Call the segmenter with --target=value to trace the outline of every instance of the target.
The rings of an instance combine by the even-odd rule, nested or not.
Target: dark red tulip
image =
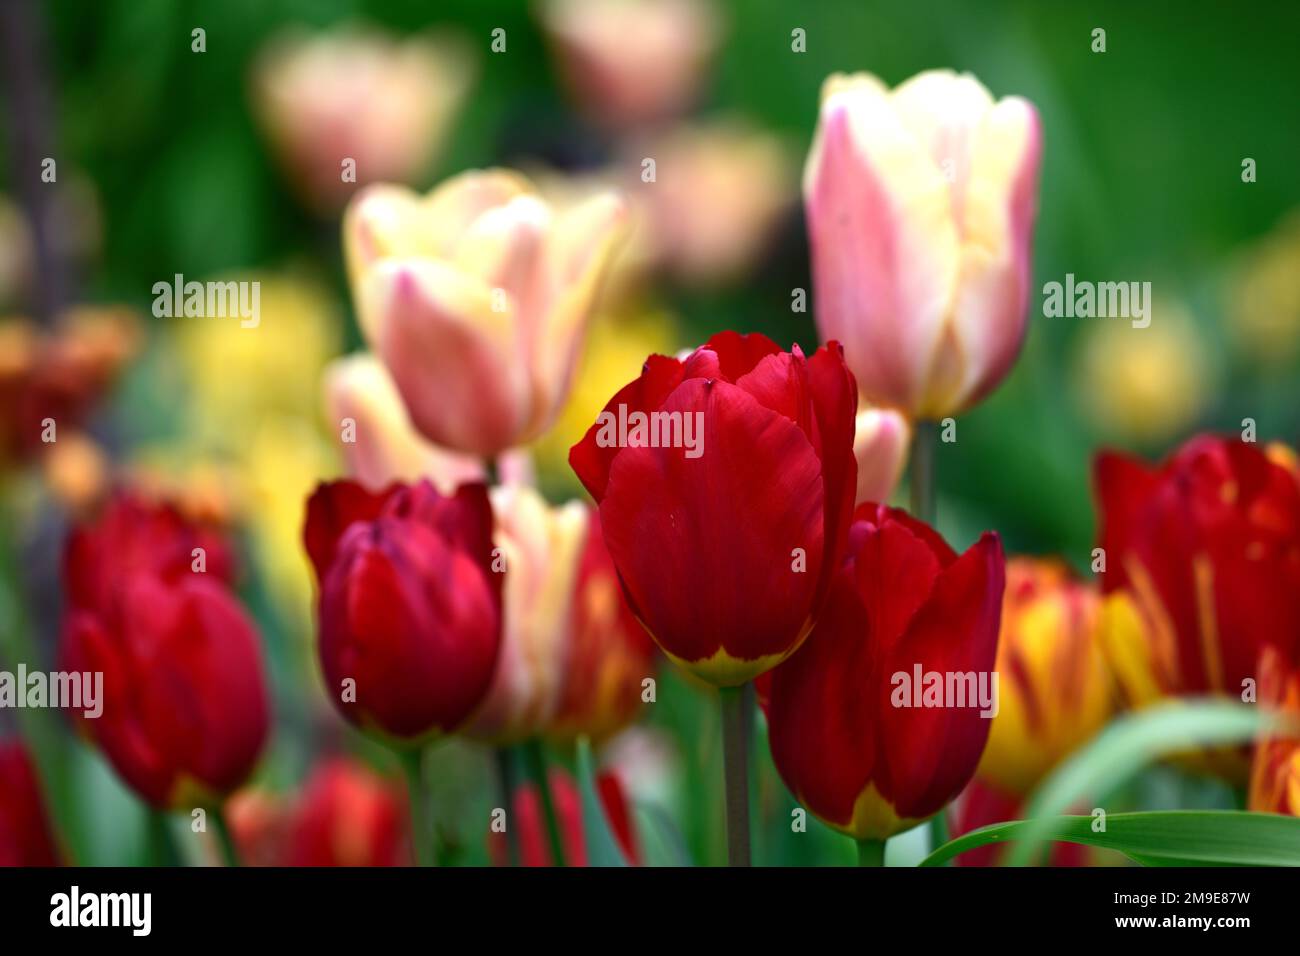
[[[828,824],[859,839],[884,839],[931,816],[956,796],[974,775],[992,723],[983,713],[991,696],[1004,581],[1004,558],[997,534],[987,533],[959,558],[934,530],[898,510],[866,503],[854,513],[846,556],[833,580],[826,606],[805,646],[771,673],[765,692],[771,750],[778,772],[803,806]],[[930,694],[933,674],[940,675],[941,692]]]
[[[723,332],[682,361],[657,355],[648,359],[639,378],[617,393],[569,457],[573,469],[599,505],[605,540],[633,610],[668,655],[696,675],[721,687],[742,684],[788,658],[805,638],[823,602],[832,567],[844,539],[857,482],[852,448],[857,389],[835,342],[806,359],[797,346],[788,354],[764,336]],[[647,415],[651,428],[637,431],[637,415]]]
[[[1300,639],[1300,482],[1283,455],[1238,440],[1202,435],[1190,441],[1155,468],[1125,455],[1109,452],[1098,455],[1093,469],[1099,508],[1100,544],[1105,551],[1106,571],[1100,576],[1103,592],[1112,596],[1107,643],[1128,696],[1138,705],[1163,695],[1220,693],[1239,698],[1247,678],[1254,678],[1261,649],[1270,644],[1292,654]]]
[[[0,866],[55,866],[60,864],[60,856],[45,810],[36,770],[23,745],[16,739],[0,742]]]
[[[541,800],[535,785],[529,781],[514,791],[513,815],[507,818],[507,827],[514,827],[519,842],[520,862],[525,867],[543,867],[553,865]],[[571,777],[559,768],[552,768],[548,776],[552,799],[568,866],[588,866],[580,791]],[[636,866],[639,858],[631,808],[621,783],[615,775],[606,773],[596,777],[596,790],[610,828],[628,862]],[[508,845],[503,833],[490,833],[489,850],[495,865],[503,866],[508,864]]]
[[[388,738],[411,741],[456,730],[484,699],[495,668],[501,639],[503,574],[493,571],[493,515],[484,485],[464,485],[451,497],[443,497],[428,481],[371,494],[352,481],[320,485],[308,502],[305,541],[319,581],[320,658],[329,692],[348,721]]]
[[[119,495],[96,523],[76,529],[69,539],[64,558],[67,610],[63,625],[60,669],[103,674],[102,714],[94,719],[72,712],[85,734],[101,747],[118,772],[145,800],[157,807],[188,806],[211,802],[240,785],[252,770],[268,732],[269,712],[257,629],[229,588],[231,565],[228,550],[215,536],[184,521],[172,510]]]

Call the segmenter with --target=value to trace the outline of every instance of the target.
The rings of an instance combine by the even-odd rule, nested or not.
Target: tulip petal
[[[913,620],[902,640],[888,650],[883,677],[902,672],[910,675],[918,663],[924,673],[983,675],[989,680],[995,664],[1004,582],[1004,561],[1000,541],[995,533],[984,533],[979,541],[940,574],[930,597]],[[943,707],[893,707],[888,694],[878,701],[883,752],[880,791],[905,819],[924,819],[939,810],[966,785],[978,765],[992,720],[981,716],[978,701],[968,701],[964,708],[947,699]]]
[[[805,632],[823,561],[823,490],[820,464],[805,435],[790,420],[764,407],[741,389],[724,382],[695,379],[681,383],[661,407],[667,413],[703,413],[703,455],[692,460],[679,448],[627,447],[614,457],[600,510],[608,548],[621,573],[632,607],[667,653],[687,662],[713,661],[705,670],[715,670],[724,684],[749,680],[793,651]],[[803,549],[806,569],[796,572],[796,549]]]
[[[618,391],[605,406],[600,417],[611,416],[617,422],[621,407],[629,415],[636,411],[648,413],[661,407],[668,396],[680,383],[683,377],[683,364],[676,359],[660,355],[651,355],[646,361],[639,377]],[[602,427],[599,417],[580,441],[571,448],[569,456],[570,464],[580,481],[598,503],[605,497],[612,462],[621,449],[614,442],[603,446],[598,438]]]
[[[415,425],[430,441],[487,457],[514,442],[527,415],[531,414],[531,387],[511,301],[495,302],[491,288],[437,260],[391,260],[383,261],[370,272],[361,290],[360,310],[387,317],[372,324],[380,328],[378,340],[370,342],[391,372]]]
[[[814,272],[814,302],[821,338],[841,341],[863,391],[874,403],[913,409],[920,400],[955,297],[960,264],[958,235],[952,215],[948,183],[925,149],[899,119],[888,97],[875,87],[859,84],[832,89],[823,103],[818,133],[805,172],[804,189]]]
[[[336,556],[338,542],[346,530],[355,522],[373,520],[381,511],[388,495],[387,491],[373,492],[350,480],[319,484],[308,500],[304,530],[304,544],[319,581],[323,581]]]

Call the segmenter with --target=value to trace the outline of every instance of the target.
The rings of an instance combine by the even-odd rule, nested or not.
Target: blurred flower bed
[[[0,864],[515,865],[711,865],[749,855],[760,865],[916,864],[947,838],[1034,815],[1083,814],[1077,839],[1024,850],[1050,865],[1124,864],[1124,815],[1174,809],[1300,815],[1300,741],[1275,715],[1300,716],[1300,192],[1284,164],[1300,146],[1290,123],[1295,10],[1235,46],[1231,13],[1195,3],[1178,37],[1145,9],[1107,11],[1104,53],[1088,13],[997,1],[980,10],[829,2],[795,10],[774,0],[449,0],[440,4],[174,3],[62,1],[7,10],[5,27],[35,52],[5,69],[0,143],[13,159],[0,188],[0,671],[102,673],[102,717],[0,701]],[[1043,284],[1066,278],[1149,284],[1151,321],[1046,315]],[[897,676],[996,674],[997,715],[897,698]],[[702,422],[702,455],[602,437],[599,424],[623,408]],[[256,319],[159,307],[159,288],[193,282],[255,292]],[[1300,848],[1245,822],[1238,857],[1187,862],[1246,862],[1256,843]],[[1093,838],[1097,810],[1120,817],[1115,842]],[[1128,774],[1121,755],[1169,725]],[[1004,862],[993,846],[975,846],[959,864]],[[1061,780],[1110,764],[1064,798]]]

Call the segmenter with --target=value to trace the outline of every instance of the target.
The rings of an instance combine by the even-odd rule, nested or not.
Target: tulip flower
[[[378,491],[395,482],[411,482],[427,477],[441,490],[449,492],[462,483],[483,480],[483,466],[477,459],[443,450],[427,441],[415,431],[390,375],[382,363],[369,354],[358,354],[334,361],[325,371],[326,403],[331,424],[344,433],[350,420],[353,433],[343,438],[340,445],[351,475],[369,490]]]
[[[460,174],[422,198],[400,186],[370,186],[353,201],[345,215],[344,236],[349,275],[363,333],[374,351],[387,365],[416,428],[429,440],[448,449],[489,457],[540,436],[565,402],[590,311],[611,252],[622,232],[624,204],[612,194],[600,194],[561,213],[554,212],[521,176],[501,170]]]
[[[859,504],[872,501],[884,502],[889,500],[901,477],[911,439],[911,429],[906,419],[897,412],[888,409],[866,408],[858,412],[855,424],[854,453],[857,464],[857,486],[855,502]]]
[[[619,584],[617,572],[606,548],[598,514],[592,514],[578,566],[570,629],[571,641],[558,710],[549,729],[553,735],[569,739],[584,735],[598,742],[608,738],[632,722],[642,707],[643,681],[655,673],[655,644],[631,612]]]
[[[297,803],[288,833],[288,866],[400,866],[410,863],[410,838],[405,795],[400,786],[396,787],[363,766],[344,759],[333,759],[317,767],[308,780]]]
[[[835,574],[826,607],[803,648],[770,674],[766,705],[771,753],[780,775],[803,806],[825,823],[862,841],[881,841],[939,812],[972,778],[984,747],[997,697],[993,677],[1004,583],[1004,561],[999,537],[990,531],[960,557],[932,529],[898,510],[866,503],[854,512],[847,551]]]
[[[505,485],[491,489],[492,508],[498,522],[498,540],[505,569],[503,629],[500,654],[488,693],[466,731],[470,736],[499,744],[520,742],[543,731],[558,708],[565,675],[572,624],[573,596],[581,545],[587,532],[588,508],[578,501],[551,508],[537,491],[525,485]]]
[[[346,720],[391,741],[413,743],[458,729],[488,693],[501,641],[501,575],[494,570],[493,515],[484,486],[465,485],[446,498],[426,482],[373,494],[354,482],[343,481],[320,485],[308,501],[304,538],[319,584],[319,656],[328,691]]]
[[[104,396],[141,343],[137,315],[124,308],[77,307],[63,314],[55,331],[45,333],[29,320],[13,318],[0,319],[0,469],[49,448],[65,436],[71,436],[89,417],[96,403]]]
[[[890,91],[871,74],[832,75],[823,86],[819,125],[804,174],[804,193],[812,258],[815,315],[823,339],[839,339],[864,395],[871,403],[898,408],[914,419],[932,420],[959,413],[977,403],[1005,377],[1021,348],[1032,281],[1031,247],[1040,154],[1040,125],[1033,106],[1018,96],[996,101],[973,76],[927,70]]]
[[[856,390],[838,347],[831,345],[806,359],[798,347],[786,353],[764,336],[723,332],[682,360],[651,355],[639,378],[618,391],[569,457],[574,471],[598,503],[605,541],[633,612],[674,662],[717,686],[738,686],[780,663],[802,644],[819,610],[847,529],[857,477],[852,445]]]
[[[1018,558],[1008,561],[996,669],[999,674],[1000,704],[977,774],[1011,796],[1024,796],[1058,763],[1098,733],[1110,717],[1113,707],[1109,674],[1099,636],[1100,594],[1075,578],[1064,564],[1053,560]]]
[[[58,866],[61,858],[44,806],[39,780],[34,765],[21,742],[12,739],[0,742],[0,828],[0,867]]]
[[[1300,816],[1300,739],[1293,735],[1263,738],[1256,743],[1250,776],[1247,806],[1249,810]],[[1287,719],[1300,721],[1300,666],[1296,666],[1294,654],[1290,657],[1273,647],[1265,647],[1259,664],[1258,704],[1274,710]]]
[[[273,39],[258,55],[251,83],[255,112],[293,186],[322,213],[339,209],[358,184],[379,181],[409,181],[420,177],[435,157],[468,90],[474,69],[472,50],[458,37],[429,34],[399,40],[378,31],[347,28],[316,36],[291,31]]]
[[[411,861],[409,827],[405,793],[361,763],[343,758],[330,758],[316,766],[296,797],[290,800],[260,791],[242,792],[230,800],[229,821],[242,859],[272,866],[314,867],[337,866],[383,867],[408,865]]]
[[[252,771],[269,729],[269,709],[257,629],[230,589],[231,563],[226,547],[206,531],[189,525],[174,511],[118,496],[97,523],[78,528],[70,535],[63,560],[68,609],[63,623],[60,670],[103,674],[102,713],[97,718],[73,711],[82,731],[102,749],[116,770],[146,801],[158,808],[187,807],[213,802],[241,784]]]
[[[1239,699],[1257,677],[1256,664],[1265,645],[1287,650],[1300,629],[1300,479],[1257,445],[1204,434],[1191,440],[1156,468],[1119,453],[1104,452],[1095,460],[1094,477],[1100,515],[1099,543],[1106,561],[1101,590],[1107,595],[1102,632],[1105,649],[1128,702],[1138,707],[1169,695],[1223,695]],[[1244,754],[1206,753],[1201,767],[1237,780],[1245,780]]]
[[[507,818],[507,826],[515,828],[519,840],[520,862],[525,867],[544,867],[554,865],[548,842],[541,800],[536,785],[530,782],[516,789],[513,800],[513,814]],[[567,866],[588,866],[580,791],[571,776],[555,767],[548,776]],[[626,859],[635,866],[639,859],[636,835],[630,806],[620,781],[613,774],[599,774],[595,782],[598,797],[610,828]],[[488,849],[496,866],[507,866],[506,842],[498,833],[491,833]]]
[[[1024,819],[1026,810],[1019,798],[977,778],[966,788],[957,804],[956,821],[953,831],[954,838],[992,824]],[[1066,842],[1054,842],[1048,848],[1046,862],[1048,866],[1059,867],[1088,866],[1090,858],[1089,847]],[[997,865],[1005,846],[995,842],[966,851],[955,858],[955,865],[969,867],[985,867]],[[995,721],[993,733],[997,733]]]
[[[721,25],[714,8],[705,0],[543,0],[539,17],[556,53],[562,77],[572,96],[592,119],[614,129],[631,129],[669,119],[691,108],[721,35]]]

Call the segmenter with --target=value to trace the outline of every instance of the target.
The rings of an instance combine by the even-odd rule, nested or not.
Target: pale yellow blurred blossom
[[[1218,373],[1207,346],[1187,311],[1174,301],[1157,299],[1151,307],[1151,325],[1140,329],[1125,319],[1079,319],[1089,324],[1076,358],[1075,385],[1078,399],[1093,422],[1114,438],[1155,443],[1169,440],[1192,427],[1213,396]]]
[[[1225,308],[1231,333],[1236,343],[1252,360],[1265,366],[1281,365],[1293,359],[1300,348],[1300,209],[1290,213],[1274,230],[1249,248],[1235,268],[1227,290]]]
[[[497,528],[494,540],[505,566],[503,638],[495,673],[488,695],[465,731],[471,737],[499,743],[518,742],[544,730],[561,702],[570,643],[570,627],[579,558],[590,518],[589,507],[576,500],[560,506],[550,506],[534,488],[522,484],[492,487],[491,497]]]
[[[596,123],[615,130],[627,130],[672,119],[688,110],[695,103],[723,30],[717,8],[708,0],[541,0],[537,4],[539,18],[550,41],[564,85],[581,110]]]
[[[481,460],[441,449],[426,440],[414,429],[396,387],[383,363],[369,353],[359,353],[335,360],[326,368],[324,382],[328,427],[337,431],[341,453],[352,477],[371,490],[380,490],[395,482],[412,483],[427,477],[443,494],[449,494],[462,482],[483,480],[484,470]]]
[[[439,153],[477,72],[473,49],[464,38],[432,33],[399,39],[377,30],[353,25],[315,35],[296,29],[271,40],[258,56],[251,79],[255,111],[289,179],[313,206],[326,213],[339,209],[361,184],[383,181],[412,183],[421,179]]]

